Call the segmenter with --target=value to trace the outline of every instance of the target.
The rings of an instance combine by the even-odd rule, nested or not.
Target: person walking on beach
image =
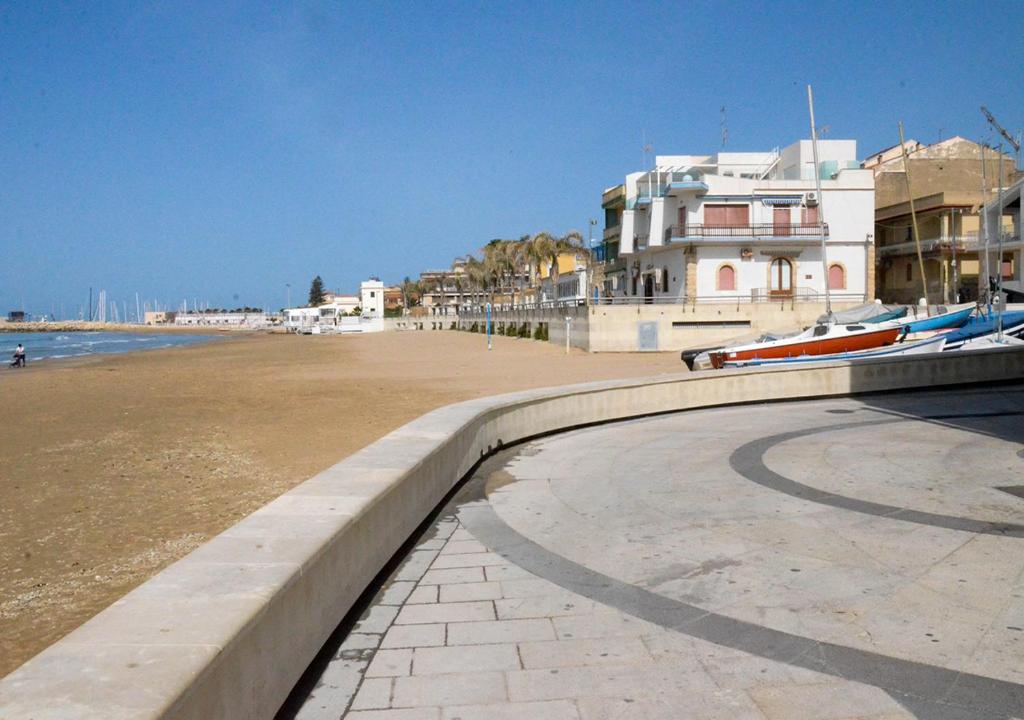
[[[13,362],[10,364],[14,367],[24,367],[26,364],[26,354],[23,346],[20,342],[13,353]]]

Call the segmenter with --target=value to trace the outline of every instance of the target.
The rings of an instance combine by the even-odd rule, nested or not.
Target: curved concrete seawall
[[[784,400],[1024,378],[1024,349],[998,349],[843,364],[686,374],[543,389],[471,401],[436,410],[395,431],[273,501],[145,583],[0,681],[0,719],[159,718],[271,718],[315,654],[370,582],[445,495],[485,455],[503,445],[569,427],[671,411],[755,401]]]

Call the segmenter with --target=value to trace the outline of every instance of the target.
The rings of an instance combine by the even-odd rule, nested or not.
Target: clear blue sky
[[[567,3],[324,3],[282,8],[278,4],[144,2],[0,3],[0,308],[77,315],[90,285],[132,305],[135,293],[173,305],[194,297],[216,306],[253,305],[281,307],[290,282],[292,299],[303,298],[313,275],[320,274],[328,287],[350,289],[371,273],[391,282],[450,261],[496,237],[514,237],[544,229],[561,233],[601,218],[600,192],[640,166],[643,132],[658,154],[715,152],[720,146],[720,106],[727,106],[730,150],[769,149],[808,135],[805,84],[814,85],[818,124],[830,126],[829,138],[856,138],[861,156],[897,141],[896,121],[903,119],[909,136],[928,142],[955,134],[982,139],[990,134],[978,107],[984,103],[1011,129],[1024,127],[1023,45],[1019,2],[870,3]]]

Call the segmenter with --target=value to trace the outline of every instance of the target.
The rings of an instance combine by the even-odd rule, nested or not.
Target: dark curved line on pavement
[[[788,633],[712,612],[655,593],[597,572],[542,547],[504,523],[484,497],[484,480],[496,466],[486,462],[471,480],[459,502],[458,519],[482,543],[520,567],[563,588],[662,627],[763,658],[881,688],[920,719],[933,720],[1006,720],[1024,711],[1024,685],[910,661]]]
[[[924,416],[901,416],[897,418],[826,425],[763,437],[740,446],[730,455],[729,464],[739,474],[752,482],[799,499],[842,509],[880,517],[966,532],[1024,539],[1024,524],[992,522],[948,515],[932,513],[867,501],[822,490],[793,480],[771,470],[764,462],[764,455],[775,446],[788,441],[819,433],[865,426],[917,420],[937,420],[1024,415],[1021,411],[996,413]]]

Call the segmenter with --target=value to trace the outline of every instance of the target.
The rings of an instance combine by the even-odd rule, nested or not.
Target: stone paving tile
[[[419,543],[416,547],[417,550],[436,550],[440,551],[448,542],[445,538],[435,538]]]
[[[351,705],[351,710],[378,709],[388,708],[391,704],[392,678],[366,678],[361,683]]]
[[[397,581],[418,581],[423,574],[429,567],[438,554],[436,550],[419,550],[411,552],[407,559],[398,570],[393,579]]]
[[[368,633],[379,634],[383,634],[392,623],[398,612],[399,606],[373,605],[369,609],[356,624],[353,630],[355,632],[364,634]]]
[[[499,672],[482,672],[445,675],[430,675],[395,678],[392,706],[399,707],[464,705],[493,703],[508,700],[504,675]]]
[[[584,698],[577,701],[581,720],[765,720],[765,716],[744,696],[710,698],[691,695],[669,695],[651,698],[626,697],[622,698]],[[813,716],[794,716],[786,720],[812,720]]]
[[[471,602],[443,603],[408,605],[402,608],[395,621],[395,625],[441,623],[454,623],[476,621],[491,620],[495,619],[494,603],[490,601],[475,601]]]
[[[413,591],[416,585],[413,581],[397,581],[390,584],[384,591],[378,602],[384,605],[402,605]]]
[[[579,720],[579,715],[575,706],[571,701],[559,701],[462,706],[443,709],[443,720]]]
[[[521,668],[519,654],[515,644],[495,644],[493,645],[474,645],[451,647],[416,648],[413,656],[412,675],[420,675],[508,670],[517,670]]]
[[[434,584],[439,585],[457,583],[481,582],[485,580],[483,567],[470,567],[468,568],[458,568],[429,570],[424,573],[419,584],[424,585]]]
[[[483,582],[479,583],[464,583],[438,586],[440,590],[440,602],[462,602],[480,600],[494,600],[502,598],[502,588],[500,583],[494,582]]]
[[[434,603],[438,602],[438,586],[432,585],[420,586],[415,588],[406,600],[406,604],[415,604]]]
[[[338,652],[344,652],[352,650],[371,649],[378,647],[381,640],[381,634],[371,634],[352,632],[343,640]]]
[[[546,580],[530,576],[530,578],[512,579],[504,580],[500,583],[502,590],[502,598],[519,598],[551,595],[562,591],[560,587]]]
[[[611,637],[637,637],[646,633],[653,634],[664,632],[664,630],[650,623],[616,611],[609,611],[585,615],[557,617],[552,620],[559,639]]]
[[[511,565],[497,565],[484,568],[486,572],[486,579],[489,581],[499,581],[525,579],[536,579],[536,576],[517,566]]]
[[[898,713],[903,712],[902,707],[886,693],[878,688],[848,681],[838,680],[810,685],[794,684],[770,685],[761,685],[750,688],[746,691],[769,720],[780,720],[798,717],[813,717],[819,720],[832,720],[842,718]]]
[[[365,673],[365,677],[387,677],[405,675],[409,675],[411,667],[413,653],[413,649],[381,649],[376,652]]]
[[[478,541],[468,530],[460,526],[450,535],[449,540],[453,542],[460,541]]]
[[[448,626],[447,645],[469,645],[554,640],[555,634],[550,619],[526,619],[518,620],[453,623]]]
[[[362,680],[366,662],[362,660],[340,660],[329,663],[306,700],[295,716],[295,720],[338,720],[341,713],[357,690]]]
[[[592,601],[570,593],[561,593],[556,595],[527,598],[520,598],[502,599],[494,602],[498,619],[510,619],[565,616],[594,614],[595,610],[603,607]]]
[[[489,552],[483,544],[476,540],[450,540],[442,550],[440,555],[455,554],[478,553]]]
[[[644,664],[638,665],[579,667],[514,671],[508,673],[509,696],[512,701],[529,701],[595,697],[651,698],[667,694],[716,692],[718,688],[706,673],[666,664]]]
[[[409,708],[407,709],[398,709],[358,711],[347,713],[344,718],[354,720],[440,720],[440,708]]]
[[[812,684],[830,681],[830,676],[810,670],[764,658],[672,632],[663,632],[642,637],[643,641],[656,661],[685,662],[698,663],[707,671],[720,687],[728,689],[744,689],[763,684],[782,684],[793,683]]]
[[[444,645],[446,636],[446,626],[442,624],[425,625],[392,626],[385,635],[381,643],[381,648],[406,648]]]
[[[595,639],[565,640],[546,642],[534,642],[520,643],[519,651],[524,669],[535,669],[614,664],[618,665],[644,663],[652,663],[653,659],[647,648],[639,638],[599,638]]]
[[[479,553],[457,554],[442,554],[438,556],[431,565],[431,569],[441,569],[467,567],[507,565],[508,561],[504,558],[494,553],[486,552]]]

